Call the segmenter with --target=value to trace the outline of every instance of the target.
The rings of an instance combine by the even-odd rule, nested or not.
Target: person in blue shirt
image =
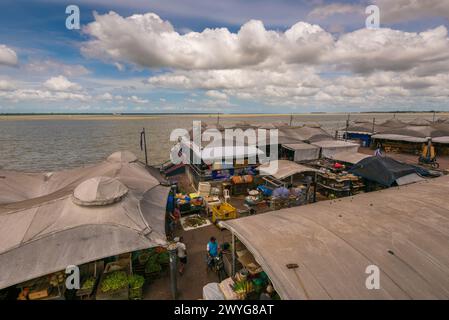
[[[210,240],[207,245],[207,249],[208,257],[213,258],[218,256],[219,247],[215,237],[211,237]]]

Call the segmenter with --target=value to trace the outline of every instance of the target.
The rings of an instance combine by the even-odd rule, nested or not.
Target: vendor
[[[169,225],[170,229],[170,233],[172,234],[173,237],[174,230],[175,232],[177,226],[179,223],[181,216],[179,206],[180,205],[176,205],[175,209],[174,209],[173,213],[170,213],[170,221]]]

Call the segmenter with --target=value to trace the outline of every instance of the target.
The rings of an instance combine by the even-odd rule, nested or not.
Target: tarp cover
[[[222,226],[234,233],[245,245],[265,271],[282,299],[449,299],[449,203],[446,198],[449,193],[449,176],[442,177],[405,186],[297,207],[221,222]],[[366,281],[369,274],[365,273],[369,265],[376,265],[380,271],[380,290],[367,290]],[[297,264],[298,268],[288,268],[287,264]]]
[[[429,138],[433,141],[437,142],[437,140],[444,141],[449,137],[449,125],[446,123],[430,123],[429,121],[422,119],[416,119],[410,123],[405,126],[399,127],[387,127],[383,130],[379,130],[376,134],[372,136],[373,139],[382,140],[402,141],[406,142],[421,143],[425,143]]]
[[[369,155],[364,154],[356,152],[350,152],[344,151],[335,154],[330,157],[331,159],[352,164],[355,164],[364,159],[370,157]]]
[[[359,144],[344,141],[338,140],[327,140],[323,141],[319,141],[312,144],[321,148],[321,156],[330,158],[331,157],[335,154],[342,152],[357,152],[359,147]]]
[[[396,183],[400,186],[423,181],[425,179],[421,177],[417,174],[415,173],[411,173],[413,174],[406,175],[397,179],[396,178]]]
[[[285,144],[282,144],[282,147],[286,148],[286,149],[294,151],[294,161],[297,162],[315,160],[319,159],[320,149],[319,147],[310,144],[302,143],[289,143]]]
[[[149,173],[143,164],[133,161],[133,156],[116,154],[113,158],[119,161],[106,161],[94,166],[51,173],[30,174],[0,170],[0,239],[0,289],[54,272],[63,270],[70,265],[77,265],[103,258],[137,250],[166,244],[165,213],[169,188],[161,185],[159,181]],[[74,190],[81,185],[78,195],[80,202],[74,200]],[[98,201],[111,201],[115,203],[107,205],[99,205]],[[85,192],[91,190],[91,195]]]
[[[371,134],[383,129],[379,125],[375,124],[374,125],[372,121],[354,121],[356,122],[350,124],[347,128],[345,127],[340,130],[342,131],[346,131],[346,130],[351,133],[360,133]]]
[[[388,157],[376,156],[372,156],[362,160],[352,167],[349,171],[354,174],[375,182],[385,186],[391,186],[397,179],[413,173],[417,173],[417,169],[413,166],[400,162]]]
[[[314,172],[319,171],[313,168],[301,165],[297,163],[287,160],[275,160],[263,165],[258,167],[261,175],[270,175],[274,177],[279,180],[281,180],[291,176],[295,174],[307,172]]]

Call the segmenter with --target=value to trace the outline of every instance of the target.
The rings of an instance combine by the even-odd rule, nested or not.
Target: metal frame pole
[[[230,276],[234,276],[236,272],[236,258],[235,241],[235,235],[236,234],[232,233],[232,275]]]
[[[148,164],[147,148],[146,140],[146,137],[145,128],[143,128],[143,136],[144,146],[145,158],[145,162],[147,166]]]
[[[172,297],[176,301],[178,296],[177,279],[177,248],[175,243],[171,243],[168,247],[170,266],[170,286]]]

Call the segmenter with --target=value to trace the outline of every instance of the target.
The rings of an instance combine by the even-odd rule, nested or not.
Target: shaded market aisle
[[[207,272],[206,265],[206,246],[211,236],[216,237],[217,241],[221,244],[225,242],[230,242],[231,238],[230,232],[226,230],[221,231],[214,225],[208,226],[189,231],[178,230],[177,236],[182,235],[187,248],[188,258],[188,262],[183,276],[178,276],[178,299],[184,300],[191,299],[201,299],[203,286],[211,282],[218,282],[218,276],[212,272]],[[172,299],[170,288],[170,278],[168,272],[167,274],[148,285],[144,293],[144,299]]]

